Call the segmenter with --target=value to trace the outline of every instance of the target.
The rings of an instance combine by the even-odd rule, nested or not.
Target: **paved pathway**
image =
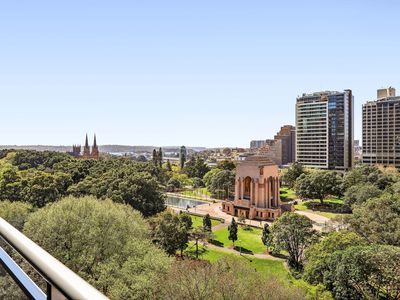
[[[225,223],[223,223],[213,227],[213,230],[217,230],[227,226],[232,220],[232,216],[227,214],[222,211],[222,207],[220,202],[216,203],[211,203],[200,205],[194,208],[190,208],[188,212],[198,213],[196,214],[204,215],[209,214],[210,216],[224,219]],[[325,228],[327,224],[331,224],[332,223],[330,219],[326,217],[316,213],[309,211],[300,211],[296,210],[295,213],[306,216],[312,220],[314,224],[313,225],[316,230],[321,231]],[[249,220],[247,219],[245,223],[256,227],[263,228],[264,224],[267,223],[271,226],[271,222],[267,221],[263,221]],[[172,208],[178,211],[183,209],[176,208]],[[235,217],[235,220],[238,221],[238,217]]]
[[[241,253],[231,248],[221,247],[209,243],[205,243],[206,247],[212,249],[216,250],[221,252],[234,254],[243,256],[247,258],[252,258],[252,257],[261,259],[280,260],[284,260],[281,258],[276,257],[269,255],[271,254],[247,254],[249,253],[243,254],[239,254]]]

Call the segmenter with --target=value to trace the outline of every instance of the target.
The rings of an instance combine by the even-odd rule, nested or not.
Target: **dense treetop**
[[[116,158],[110,157],[99,160],[74,158],[64,153],[29,151],[25,150],[17,151],[6,150],[1,152],[0,167],[0,200],[21,201],[29,203],[36,207],[42,207],[68,195],[79,196],[92,195],[102,199],[109,198],[116,202],[128,204],[139,211],[145,216],[153,215],[165,209],[161,186],[167,181],[165,170],[151,163],[139,163],[126,158]]]
[[[25,225],[24,233],[33,240],[101,291],[113,299],[143,299],[147,297],[154,287],[152,283],[157,277],[168,269],[170,261],[162,251],[152,244],[148,227],[140,214],[127,205],[113,203],[111,200],[98,200],[93,197],[78,198],[68,197],[42,209],[32,214]]]

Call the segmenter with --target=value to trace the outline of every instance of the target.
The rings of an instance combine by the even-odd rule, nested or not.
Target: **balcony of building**
[[[14,289],[21,289],[21,294],[25,294],[27,299],[37,299],[41,300],[48,299],[56,300],[75,299],[83,299],[98,300],[109,299],[92,286],[31,240],[0,217],[0,263],[5,271],[9,274],[15,283],[10,290],[14,293]],[[16,298],[10,295],[4,299]],[[27,273],[27,269],[33,270]]]

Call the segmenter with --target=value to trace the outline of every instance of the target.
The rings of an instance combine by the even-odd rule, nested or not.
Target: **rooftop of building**
[[[304,93],[300,96],[297,97],[297,99],[308,98],[315,98],[323,96],[327,96],[343,94],[346,91],[350,91],[346,89],[347,90],[341,91],[343,92],[337,91],[322,91],[310,93]]]
[[[396,96],[394,97],[387,97],[374,100],[370,100],[366,102],[363,106],[370,105],[375,105],[380,103],[389,102],[399,102],[400,100],[400,96]]]
[[[256,164],[259,166],[271,166],[276,165],[273,161],[268,158],[268,157],[260,155],[250,155],[252,156],[248,156],[243,162],[244,163],[249,163]]]

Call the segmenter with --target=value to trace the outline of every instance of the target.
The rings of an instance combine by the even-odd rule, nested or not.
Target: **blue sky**
[[[83,142],[85,133],[97,133],[99,144],[218,146],[247,146],[250,140],[270,138],[285,124],[294,124],[295,98],[303,92],[352,89],[355,96],[355,118],[356,138],[361,137],[361,106],[366,100],[375,99],[377,88],[391,85],[400,89],[400,21],[399,15],[400,2],[394,0],[242,1],[99,1],[0,1],[0,144],[39,144],[66,145]]]

